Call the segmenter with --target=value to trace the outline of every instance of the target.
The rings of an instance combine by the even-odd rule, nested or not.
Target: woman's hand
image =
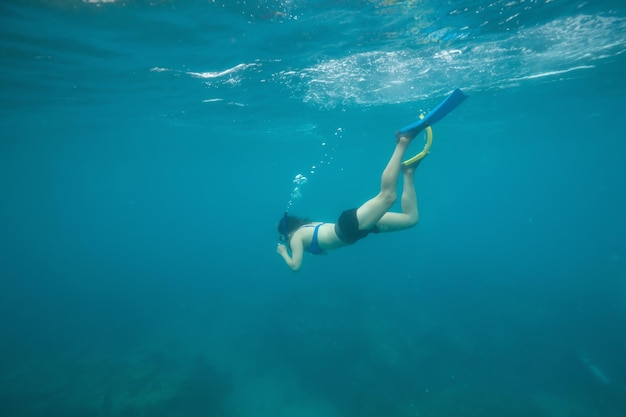
[[[281,243],[278,243],[277,248],[277,253],[282,256],[288,253],[287,249],[285,245]]]
[[[294,271],[298,271],[301,267],[302,261],[303,250],[301,241],[296,239],[292,239],[290,243],[291,255],[285,244],[279,243],[277,245],[277,252],[283,259],[288,266]]]

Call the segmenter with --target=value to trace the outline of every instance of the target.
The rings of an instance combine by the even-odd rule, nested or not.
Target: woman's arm
[[[291,251],[291,257],[289,252],[284,244],[279,243],[277,247],[277,253],[282,257],[285,262],[293,271],[297,272],[300,268],[302,264],[303,254],[303,246],[301,240],[292,238],[290,243]]]

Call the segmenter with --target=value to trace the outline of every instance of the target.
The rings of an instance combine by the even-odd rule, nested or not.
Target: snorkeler
[[[402,158],[409,144],[416,134],[415,132],[396,133],[397,138],[395,150],[382,174],[380,192],[358,208],[350,209],[343,212],[336,223],[316,222],[285,214],[278,226],[280,242],[277,247],[277,252],[292,270],[298,271],[302,264],[304,250],[316,255],[354,243],[372,233],[392,232],[408,229],[416,225],[419,219],[416,193],[414,183],[414,173],[421,159],[406,166],[402,164]],[[403,173],[403,189],[401,199],[402,213],[388,211],[396,201],[396,189],[401,169]]]
[[[414,179],[415,170],[428,151],[432,137],[430,126],[440,120],[464,101],[467,97],[460,89],[456,89],[449,96],[427,115],[419,120],[401,129],[396,134],[396,144],[395,149],[382,174],[380,192],[374,197],[359,207],[342,212],[336,223],[313,222],[308,219],[291,216],[285,213],[278,226],[280,242],[277,246],[277,252],[293,271],[298,271],[302,265],[304,250],[318,256],[328,251],[352,244],[372,233],[381,233],[398,231],[408,229],[416,225],[419,219],[418,208]],[[429,135],[427,147],[417,155],[402,163],[403,156],[413,138],[425,128]],[[401,169],[403,173],[403,189],[401,197],[401,213],[388,211],[396,201],[396,189]]]

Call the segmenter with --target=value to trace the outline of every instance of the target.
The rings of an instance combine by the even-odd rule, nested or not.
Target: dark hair
[[[311,222],[308,218],[302,218],[294,216],[286,215],[279,221],[278,230],[279,234],[283,235],[287,235],[293,232],[302,226]]]

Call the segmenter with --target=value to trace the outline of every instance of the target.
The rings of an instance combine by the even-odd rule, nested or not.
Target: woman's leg
[[[394,203],[396,199],[396,189],[400,171],[403,156],[412,138],[413,137],[398,136],[395,149],[386,167],[383,172],[381,180],[381,188],[379,194],[365,203],[357,209],[357,217],[360,230],[366,230],[370,229],[376,225]]]
[[[416,225],[419,219],[418,208],[416,193],[414,182],[414,177],[415,169],[419,162],[409,167],[404,169],[403,182],[404,182],[401,200],[402,213],[386,212],[377,224],[379,232],[390,232],[402,230],[410,228]]]

